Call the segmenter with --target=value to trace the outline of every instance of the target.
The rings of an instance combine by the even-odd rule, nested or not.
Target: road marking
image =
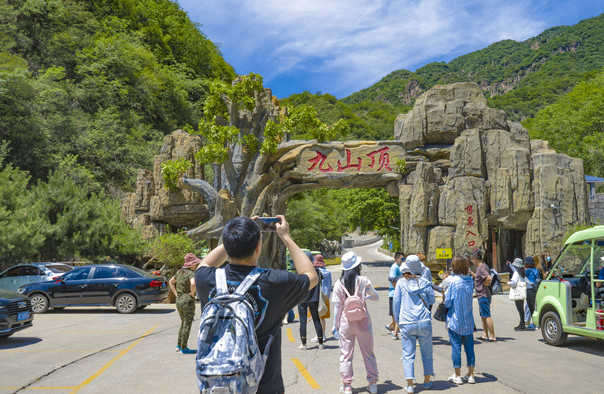
[[[119,350],[27,350],[5,349],[0,349],[2,352],[9,353],[9,352],[16,353],[56,353],[54,352],[63,353],[89,353],[112,352],[119,352]]]
[[[286,330],[287,336],[290,342],[295,342],[295,340],[293,336],[292,330],[291,328],[287,328]]]
[[[321,388],[308,371],[304,366],[298,359],[294,358],[291,359],[296,366],[300,372],[304,377],[312,389],[316,390]]]
[[[115,357],[107,363],[98,371],[72,390],[70,393],[76,393],[98,377],[104,372],[113,364],[128,352],[148,335],[158,327],[158,325],[155,325],[148,331],[144,334],[136,341],[129,346],[129,347],[122,351]]]

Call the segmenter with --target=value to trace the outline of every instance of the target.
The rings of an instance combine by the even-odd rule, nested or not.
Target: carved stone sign
[[[395,171],[395,158],[404,156],[405,152],[400,146],[394,145],[384,145],[373,143],[356,147],[346,147],[343,149],[335,148],[315,148],[315,147],[303,149],[299,157],[298,164],[295,171],[313,173],[317,175],[331,173],[340,173],[344,172],[349,173],[382,173]]]

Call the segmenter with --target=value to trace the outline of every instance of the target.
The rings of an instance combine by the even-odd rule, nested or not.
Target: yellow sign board
[[[450,248],[444,248],[438,249],[437,247],[436,252],[436,259],[451,259],[452,257],[452,249]]]

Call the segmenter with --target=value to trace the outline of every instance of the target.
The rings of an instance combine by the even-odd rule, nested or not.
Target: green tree
[[[586,174],[595,176],[604,177],[604,69],[588,74],[584,80],[576,85],[571,92],[563,96],[559,100],[540,111],[535,118],[525,120],[523,124],[529,131],[530,137],[548,140],[551,148],[559,152],[583,159]]]

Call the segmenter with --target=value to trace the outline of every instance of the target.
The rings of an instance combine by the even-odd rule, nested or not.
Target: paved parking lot
[[[0,393],[14,393],[34,390],[39,393],[195,393],[194,355],[180,355],[174,351],[180,321],[173,305],[157,304],[131,315],[118,314],[114,308],[68,308],[35,316],[34,326],[0,342]],[[455,386],[445,380],[452,372],[449,347],[444,324],[434,320],[434,359],[436,375],[433,390],[456,390],[499,393],[516,392],[601,392],[602,380],[601,366],[604,354],[604,342],[569,336],[568,346],[558,348],[546,345],[538,332],[514,332],[517,313],[513,303],[504,296],[496,296],[493,301],[493,313],[498,343],[477,343],[476,385]],[[298,322],[282,327],[283,375],[287,392],[302,393],[339,392],[338,342],[332,339],[326,342],[326,349],[320,351],[311,343],[307,351],[298,350],[299,339],[298,326]],[[368,303],[374,326],[375,349],[380,373],[379,389],[381,393],[402,391],[403,381],[400,341],[393,341],[384,328],[389,321],[386,281],[388,266],[379,264],[364,264],[363,272],[377,285],[381,300],[377,303]],[[362,359],[357,351],[354,361],[356,379],[353,385],[355,392],[364,392],[366,384]],[[195,347],[196,330],[200,313],[198,308],[189,345]],[[422,376],[421,359],[416,361],[416,376]],[[310,323],[308,337],[314,336],[314,328]],[[334,272],[334,281],[340,273]]]

